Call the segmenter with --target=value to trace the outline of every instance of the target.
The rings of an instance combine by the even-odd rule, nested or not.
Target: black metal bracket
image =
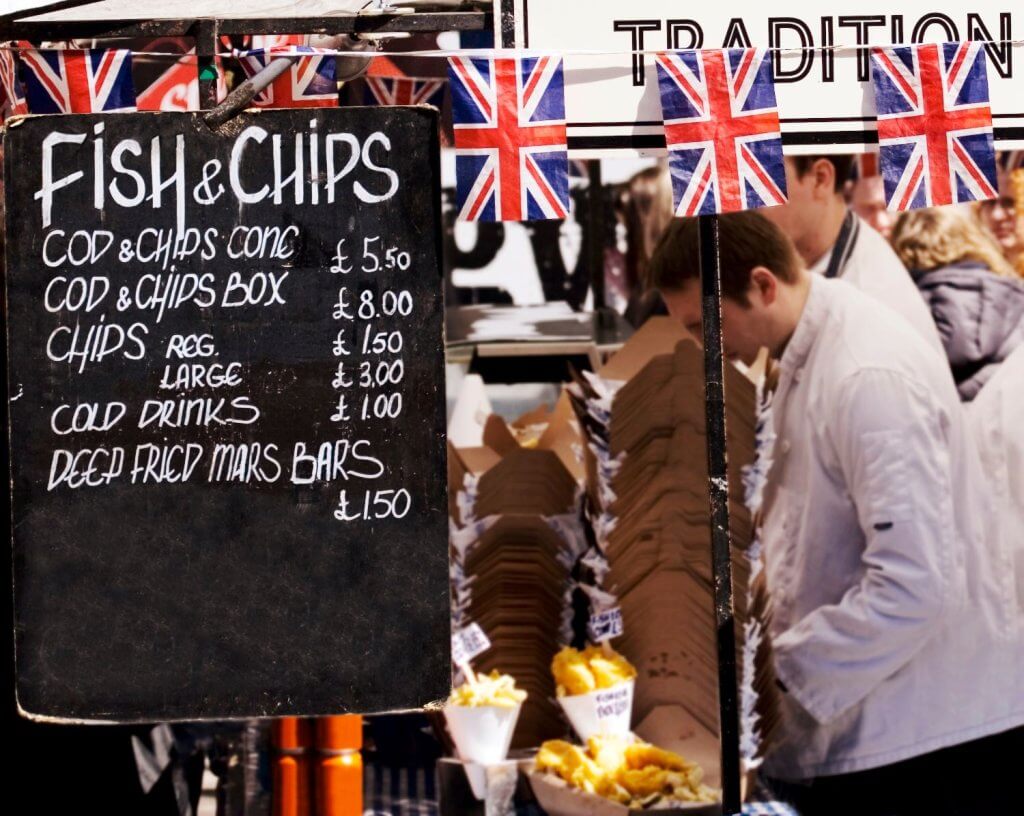
[[[0,40],[23,39],[33,41],[50,39],[155,37],[192,35],[197,26],[204,29],[211,26],[220,34],[262,34],[285,33],[308,34],[362,34],[396,32],[425,33],[449,31],[489,30],[493,24],[492,12],[476,11],[446,12],[416,12],[412,14],[245,18],[184,18],[160,20],[118,20],[42,21],[24,18],[38,16],[46,11],[36,10],[0,18]],[[70,0],[47,8],[51,11],[83,5],[79,0]]]

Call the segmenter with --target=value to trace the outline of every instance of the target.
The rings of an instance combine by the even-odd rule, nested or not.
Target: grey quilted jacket
[[[960,396],[963,401],[972,400],[1006,357],[1016,348],[1024,343],[1024,280],[998,276],[980,263],[966,261],[927,271],[912,271],[911,275],[930,309],[946,352]]]

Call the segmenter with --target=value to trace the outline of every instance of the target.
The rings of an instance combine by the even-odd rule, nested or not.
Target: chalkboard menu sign
[[[28,714],[69,719],[140,721],[379,711],[415,707],[445,695],[450,682],[439,165],[436,112],[426,108],[345,108],[244,113],[213,132],[196,113],[31,117],[10,128],[5,138],[10,445],[13,488],[16,676],[19,704]]]

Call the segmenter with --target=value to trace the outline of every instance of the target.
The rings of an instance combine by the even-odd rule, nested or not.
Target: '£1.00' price
[[[398,392],[392,392],[373,395],[364,395],[357,409],[358,418],[363,420],[374,419],[394,419],[401,415],[403,405],[402,394]],[[349,410],[348,398],[344,395],[339,396],[334,412],[331,416],[331,422],[344,422],[349,421],[353,418]]]

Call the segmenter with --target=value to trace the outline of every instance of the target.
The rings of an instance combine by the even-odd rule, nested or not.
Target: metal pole
[[[607,307],[604,261],[606,219],[601,159],[586,160],[588,176],[586,207],[587,226],[585,233],[587,240],[581,252],[587,252],[589,278],[592,294],[593,309],[597,328],[611,328],[615,325],[614,316]]]
[[[218,68],[215,57],[218,50],[218,29],[216,20],[203,19],[198,21],[195,26],[195,34],[196,48],[199,76],[199,105],[202,110],[210,110],[217,105],[217,83]]]
[[[718,658],[723,814],[727,816],[741,812],[738,698],[730,552],[729,495],[727,464],[721,312],[718,216],[700,216],[699,221],[699,242],[702,302],[702,326],[705,372],[705,404],[712,566]]]

